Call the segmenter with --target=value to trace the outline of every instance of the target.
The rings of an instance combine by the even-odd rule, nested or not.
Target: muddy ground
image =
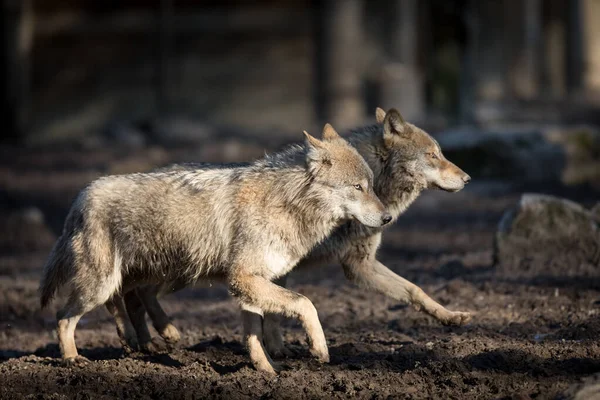
[[[493,235],[503,211],[515,203],[523,190],[560,194],[588,205],[598,200],[598,194],[584,189],[568,189],[552,186],[522,186],[498,182],[475,182],[459,193],[426,192],[385,235],[379,259],[399,274],[419,284],[428,293],[450,309],[475,312],[473,323],[464,327],[444,327],[425,315],[380,295],[365,292],[347,283],[339,266],[293,272],[288,286],[314,300],[330,346],[331,363],[323,366],[309,356],[303,332],[295,321],[285,322],[285,340],[298,356],[282,361],[289,369],[273,379],[253,371],[241,343],[241,324],[238,310],[223,286],[184,290],[161,301],[184,336],[178,348],[160,354],[125,356],[119,346],[114,325],[105,309],[96,310],[82,318],[75,336],[81,354],[93,361],[85,367],[61,367],[54,327],[54,314],[61,300],[42,312],[36,290],[42,267],[75,193],[93,178],[105,173],[144,169],[151,165],[198,158],[194,149],[86,150],[28,150],[0,147],[0,398],[230,398],[408,398],[484,399],[488,398],[543,399],[571,396],[582,379],[600,371],[599,327],[600,293],[594,281],[521,281],[493,269]]]

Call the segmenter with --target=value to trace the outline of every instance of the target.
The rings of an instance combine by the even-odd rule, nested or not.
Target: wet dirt
[[[182,341],[174,348],[154,355],[136,354],[128,356],[121,351],[113,322],[104,308],[84,316],[75,334],[80,353],[91,361],[86,365],[62,367],[56,338],[54,313],[64,299],[58,298],[48,310],[40,310],[37,289],[41,269],[75,194],[93,178],[126,164],[139,169],[151,150],[122,151],[20,150],[1,148],[0,167],[0,398],[52,399],[71,398],[259,398],[478,399],[542,399],[572,397],[585,378],[600,371],[600,344],[597,339],[600,326],[600,286],[575,280],[516,279],[498,273],[492,265],[494,233],[503,211],[515,203],[523,189],[495,182],[476,183],[460,193],[426,192],[386,234],[378,258],[394,271],[421,286],[432,297],[450,309],[474,312],[473,322],[464,327],[446,327],[418,311],[377,294],[366,292],[349,284],[338,265],[293,272],[288,286],[309,297],[318,309],[330,349],[331,363],[320,364],[309,355],[303,330],[295,320],[284,322],[285,341],[297,356],[280,361],[288,368],[276,377],[264,376],[253,369],[242,345],[239,311],[223,286],[189,289],[161,299],[182,334]],[[526,188],[566,196],[588,205],[597,201],[597,193],[559,188]],[[164,152],[160,162],[194,161],[194,152],[188,149],[180,152],[172,150]]]

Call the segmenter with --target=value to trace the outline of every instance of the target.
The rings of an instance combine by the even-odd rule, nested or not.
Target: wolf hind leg
[[[263,317],[260,311],[251,306],[242,304],[242,314],[244,343],[250,356],[251,361],[256,370],[272,375],[275,375],[283,369],[281,366],[273,361],[264,347],[263,338]]]
[[[172,323],[169,317],[162,308],[157,298],[157,295],[161,287],[157,285],[146,285],[148,286],[139,287],[136,291],[151,319],[154,327],[168,345],[173,345],[180,341],[181,336],[178,330]]]
[[[152,353],[158,352],[160,348],[153,340],[146,321],[146,310],[142,302],[137,293],[137,290],[131,290],[126,293],[124,297],[127,312],[137,336],[137,342],[141,351]]]
[[[73,269],[75,272],[70,285],[71,290],[66,304],[57,314],[58,323],[57,328],[59,342],[62,358],[65,363],[71,365],[77,363],[84,358],[78,355],[74,337],[74,333],[78,322],[83,315],[97,307],[107,303],[118,290],[120,286],[121,278],[120,271],[114,268],[108,270],[107,274],[98,274],[98,271],[102,271],[103,267],[91,267],[95,264],[80,263],[75,265]]]
[[[284,343],[281,331],[281,317],[277,314],[268,313],[264,315],[263,322],[263,328],[264,344],[267,351],[273,358],[287,358],[295,356],[295,352],[287,348]]]
[[[127,354],[132,353],[138,350],[138,345],[137,334],[128,315],[122,295],[115,295],[109,300],[105,304],[109,312],[113,317],[115,321],[118,335],[120,339],[122,347]]]
[[[263,341],[268,354],[275,358],[293,357],[296,353],[285,347],[281,331],[281,320],[280,315],[271,313],[265,313],[263,320]],[[275,284],[285,288],[287,281],[287,275],[276,280]]]
[[[74,365],[82,365],[89,361],[84,357],[79,355],[77,349],[74,336],[76,327],[79,321],[84,314],[92,310],[94,306],[90,304],[85,304],[73,296],[71,296],[64,307],[57,313],[57,333],[61,355],[64,363],[69,366]]]

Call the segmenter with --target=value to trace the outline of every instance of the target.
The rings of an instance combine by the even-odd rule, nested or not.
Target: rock
[[[146,138],[143,132],[132,124],[124,122],[113,122],[108,125],[103,132],[104,140],[110,145],[119,145],[134,149],[143,148],[146,144]]]
[[[600,202],[597,202],[593,208],[592,206],[591,212],[594,216],[595,218],[600,219]]]
[[[447,132],[436,137],[446,157],[466,171],[475,178],[507,179],[526,181],[559,181],[565,164],[564,157],[564,152],[560,145],[547,141],[541,131],[533,131],[489,132],[468,129]]]
[[[561,178],[562,182],[569,185],[586,183],[590,183],[596,187],[600,187],[600,132],[592,127],[582,126],[568,129],[556,129],[547,131],[545,135],[546,139],[550,142],[559,145],[563,149],[565,156],[566,164],[561,174]]]
[[[56,238],[46,223],[43,213],[38,207],[28,207],[9,212],[5,220],[0,219],[0,229],[7,234],[0,238],[0,249],[12,252],[17,251],[27,252],[41,250],[48,250],[53,244]]]
[[[42,212],[39,208],[35,207],[30,207],[21,211],[20,216],[23,222],[27,224],[36,225],[44,225],[44,216]]]
[[[600,277],[600,219],[590,211],[575,202],[547,195],[533,194],[524,194],[516,206],[505,213],[500,222],[495,240],[495,251],[494,258],[498,272],[515,278],[552,279],[564,283],[574,280],[585,280],[593,286]]]
[[[176,117],[170,117],[153,120],[150,125],[150,136],[158,143],[166,146],[189,145],[197,145],[208,141],[212,138],[218,135],[218,131],[215,127],[200,121],[196,121],[192,119]]]
[[[455,130],[440,134],[437,138],[447,158],[457,164],[475,178],[488,178],[543,182],[561,182],[568,185],[589,183],[600,188],[600,132],[592,127],[581,126],[565,128],[549,128],[537,130],[483,131],[472,129]]]
[[[600,400],[600,375],[599,373],[583,378],[582,382],[579,382],[571,385],[562,395],[558,396],[559,399],[580,400]]]

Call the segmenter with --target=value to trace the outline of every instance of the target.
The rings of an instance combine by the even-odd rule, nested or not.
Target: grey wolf
[[[103,303],[115,318],[119,334],[127,343],[136,337],[124,305],[122,295],[142,284],[159,284],[165,281],[195,282],[204,277],[224,280],[244,311],[245,339],[253,363],[259,370],[274,373],[272,361],[264,351],[261,339],[262,317],[266,313],[298,318],[306,330],[311,343],[311,353],[324,362],[329,360],[328,349],[315,307],[306,297],[271,282],[288,273],[312,248],[331,234],[334,229],[352,218],[371,227],[380,227],[392,219],[374,192],[373,173],[358,152],[335,132],[331,125],[325,125],[322,141],[307,134],[304,146],[298,145],[245,166],[211,166],[189,170],[103,177],[93,182],[78,195],[67,217],[62,234],[55,245],[45,266],[40,286],[42,308],[46,306],[58,289],[64,288],[68,297],[66,304],[57,314],[59,343],[63,359],[67,364],[86,362],[77,352],[73,334],[80,317]]]
[[[394,221],[411,205],[423,190],[431,188],[454,192],[461,190],[471,179],[465,172],[445,158],[437,141],[424,131],[405,121],[397,110],[391,108],[387,113],[379,107],[376,111],[377,124],[354,130],[347,139],[365,159],[374,173],[374,190],[390,213]],[[318,264],[336,262],[340,264],[349,280],[362,288],[378,292],[398,301],[408,303],[427,313],[446,325],[463,325],[471,319],[471,313],[448,310],[428,296],[422,289],[393,272],[377,260],[376,253],[382,239],[383,227],[366,226],[355,221],[349,221],[335,230],[327,239],[311,251],[297,266],[302,269]],[[171,292],[185,286],[185,282],[166,282],[161,286],[147,286],[126,294],[126,303],[142,349],[152,350],[153,345],[145,320],[145,308],[158,331],[169,344],[179,340],[179,334],[157,301],[157,294]],[[275,314],[265,314],[263,324],[263,341],[270,356],[279,357],[292,354],[284,346],[279,329],[279,316]],[[194,168],[188,165],[174,165],[172,170]],[[285,275],[277,282],[285,287]]]

